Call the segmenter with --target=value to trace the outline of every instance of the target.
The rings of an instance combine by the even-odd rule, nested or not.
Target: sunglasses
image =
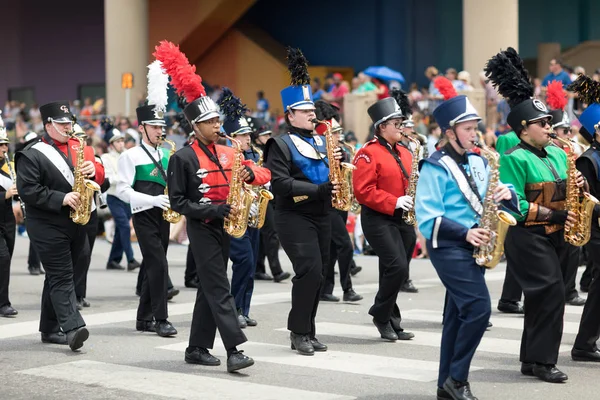
[[[544,119],[545,120],[540,120],[532,122],[528,122],[527,125],[536,125],[536,124],[543,128],[547,127],[545,126],[550,126],[550,122],[549,121]]]

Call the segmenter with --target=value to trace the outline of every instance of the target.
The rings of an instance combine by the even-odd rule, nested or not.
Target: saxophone
[[[494,194],[499,182],[499,154],[489,149],[479,142],[474,144],[481,149],[482,154],[487,160],[490,167],[490,174],[487,188],[483,204],[483,213],[478,227],[490,231],[490,240],[488,243],[475,248],[473,255],[477,264],[491,269],[495,267],[499,262],[504,251],[504,241],[509,227],[516,225],[517,221],[512,215],[505,211],[498,209],[498,205],[494,200]]]
[[[412,157],[411,174],[409,178],[408,188],[405,192],[405,194],[411,197],[413,201],[413,205],[415,202],[416,190],[418,179],[418,172],[419,154],[421,149],[421,145],[419,140],[413,137],[406,134],[402,133],[405,137],[411,141],[415,146]],[[416,218],[414,206],[410,210],[403,213],[402,217],[406,224],[414,226],[417,223]]]
[[[258,212],[256,215],[249,214],[248,226],[254,228],[261,229],[264,224],[267,210],[268,204],[274,197],[272,193],[268,190],[261,186],[255,186],[250,189],[253,193],[253,202],[257,204]],[[263,152],[257,148],[253,145],[251,147],[255,152],[259,154],[259,159],[257,163],[258,166],[262,167],[263,163]]]
[[[168,210],[163,210],[163,219],[168,222],[174,224],[178,223],[181,219],[181,214],[174,211],[170,208],[166,209]],[[172,156],[176,150],[176,146],[174,142],[165,138],[162,138],[162,141],[165,142],[171,146],[170,152],[169,156]],[[168,190],[166,182],[165,183],[164,195],[168,196]],[[159,164],[160,162],[163,160],[159,160]]]
[[[344,163],[334,158],[334,151],[337,146],[337,142],[332,131],[331,124],[327,121],[321,121],[313,118],[312,122],[317,123],[326,124],[327,128],[325,134],[327,154],[329,162],[329,178],[330,182],[335,182],[340,185],[340,189],[332,197],[332,206],[337,209],[343,211],[349,211],[352,205],[352,172],[356,167],[349,163]]]
[[[240,178],[240,174],[244,169],[242,162],[243,156],[240,142],[233,138],[226,135],[223,136],[231,141],[235,151],[233,163],[231,169],[230,190],[226,201],[231,207],[231,212],[224,222],[224,230],[231,236],[235,238],[240,238],[245,234],[248,225],[250,209],[254,198],[253,193],[247,188],[245,183]]]
[[[346,175],[349,180],[349,186],[351,193],[352,199],[352,203],[349,211],[357,215],[361,213],[361,206],[356,199],[354,195],[352,180],[352,173]],[[345,148],[350,155],[350,157],[353,161],[356,152],[355,148],[350,144],[340,140],[340,144]]]
[[[16,185],[16,175],[13,167],[14,161],[11,163],[9,158],[8,156],[8,152],[4,152],[4,158],[7,164],[12,182]],[[27,220],[26,219],[25,212],[25,205],[23,201],[19,195],[18,197],[22,214],[23,221]],[[14,156],[13,159],[14,160]]]
[[[582,192],[576,183],[577,176],[576,161],[577,155],[575,154],[573,145],[570,141],[558,137],[555,133],[551,133],[550,137],[569,147],[569,152],[567,155],[567,179],[566,184],[567,188],[565,209],[576,214],[576,223],[570,228],[564,227],[564,237],[566,242],[574,246],[580,247],[586,244],[590,239],[592,221],[592,217],[594,206],[600,202],[593,196],[586,192]]]
[[[80,206],[76,209],[71,209],[70,213],[70,217],[75,224],[85,225],[88,223],[91,216],[93,199],[96,192],[100,192],[101,189],[97,182],[84,178],[84,177],[81,171],[81,167],[85,161],[84,151],[85,145],[85,138],[79,136],[71,135],[71,137],[79,141],[79,147],[77,150],[77,161],[75,165],[73,192],[76,192],[80,194]]]

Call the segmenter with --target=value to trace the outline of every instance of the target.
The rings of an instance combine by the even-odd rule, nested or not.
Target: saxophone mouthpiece
[[[319,122],[319,120],[315,118],[310,121],[316,124],[320,123]]]

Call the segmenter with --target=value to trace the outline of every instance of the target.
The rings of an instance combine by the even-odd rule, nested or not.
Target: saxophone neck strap
[[[73,172],[75,171],[75,167],[72,160],[71,155],[71,153],[69,147],[69,142],[68,140],[66,144],[67,152],[66,150],[66,155],[59,149],[54,140],[50,137],[48,133],[45,133],[44,137],[43,135],[43,140],[58,152],[60,155],[65,161],[69,167],[72,173]]]
[[[229,180],[226,175],[225,171],[218,158],[216,150],[216,146],[214,146],[214,153],[203,143],[200,140],[196,140],[192,145],[192,147],[196,153],[199,161],[200,159],[199,149],[209,158],[209,160],[216,165],[226,181],[229,185]]]
[[[166,184],[167,180],[167,175],[165,170],[162,165],[162,156],[159,150],[157,149],[158,152],[160,157],[160,160],[158,161],[152,156],[146,147],[142,144],[140,144],[140,146],[148,156],[155,166],[160,172]]]
[[[387,149],[389,153],[393,156],[396,162],[400,168],[404,177],[408,180],[410,179],[409,175],[406,170],[400,158],[397,153],[392,147],[389,142],[388,143],[385,139],[378,137],[377,138],[379,143]]]

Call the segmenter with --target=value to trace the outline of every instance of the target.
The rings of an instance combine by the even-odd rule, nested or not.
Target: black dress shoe
[[[593,351],[580,350],[580,349],[573,348],[571,352],[572,359],[575,361],[581,361],[600,362],[600,350],[596,349]]]
[[[350,272],[351,276],[355,276],[357,274],[361,271],[362,271],[362,267],[361,266],[357,266],[353,268],[351,268]]]
[[[127,271],[132,271],[138,268],[140,268],[141,264],[137,261],[135,259],[127,263]]]
[[[524,310],[522,306],[519,302],[509,301],[504,300],[500,299],[498,303],[497,309],[501,312],[505,313],[518,314],[524,314]]]
[[[241,329],[245,329],[247,327],[247,323],[243,315],[242,314],[238,314],[238,324]]]
[[[169,321],[165,320],[161,321],[156,321],[155,326],[155,331],[159,336],[163,337],[167,337],[176,335],[178,333],[177,331]]]
[[[78,311],[82,311],[83,309],[83,305],[80,299],[77,299],[76,302],[76,307]]]
[[[155,328],[155,324],[154,321],[137,320],[136,323],[136,329],[137,331],[146,332],[156,332]]]
[[[385,323],[380,323],[373,318],[373,322],[374,324],[377,328],[382,338],[387,340],[394,341],[398,340],[398,336],[394,329],[393,328],[390,321],[389,321]]]
[[[64,333],[59,331],[59,332],[46,333],[42,332],[41,335],[41,339],[42,343],[47,343],[63,345],[67,345],[67,337]]]
[[[287,279],[291,276],[289,272],[281,272],[273,277],[274,282],[278,282],[277,283]]]
[[[488,330],[493,327],[493,323],[492,325],[491,321],[488,321],[487,327],[486,330]]]
[[[343,301],[346,302],[354,302],[359,301],[363,299],[363,296],[360,295],[356,293],[353,289],[349,289],[348,291],[344,292],[343,297]]]
[[[522,362],[520,371],[521,371],[522,374],[528,376],[534,376],[533,371],[533,367],[535,364],[536,363]]]
[[[107,264],[106,269],[109,270],[124,270],[125,268],[115,261],[109,261]]]
[[[403,330],[395,330],[396,333],[398,337],[398,340],[409,340],[415,337],[414,333],[405,331]]]
[[[564,373],[558,369],[557,369],[555,365],[545,364],[538,364],[536,363],[533,367],[532,371],[535,376],[544,381],[552,383],[561,383],[567,380],[568,376]]]
[[[231,373],[232,372],[249,367],[254,365],[254,360],[246,355],[242,354],[242,351],[234,351],[229,356],[227,360],[227,371]]]
[[[70,331],[66,333],[67,342],[72,351],[76,351],[82,347],[84,342],[89,338],[89,332],[86,327],[81,327]]]
[[[312,344],[308,335],[302,335],[291,332],[290,334],[291,346],[291,350],[296,350],[299,354],[303,355],[307,355],[311,356],[314,355],[315,350]]]
[[[244,318],[246,322],[247,326],[257,326],[257,321],[247,316],[244,316]]]
[[[328,346],[319,342],[317,338],[311,338],[310,341],[312,345],[315,352],[324,352],[328,350]]]
[[[452,397],[445,389],[437,387],[437,400],[450,400],[454,399]]]
[[[401,288],[400,291],[411,293],[418,293],[418,289],[413,285],[412,280],[407,280]]]
[[[274,279],[269,275],[265,273],[261,272],[257,272],[256,274],[255,272],[254,279],[257,280],[261,280],[270,281]]]
[[[90,307],[91,304],[84,298],[78,298],[77,300],[78,304],[79,304],[83,307],[88,308],[86,307]]]
[[[320,301],[333,302],[339,302],[340,300],[340,298],[331,294],[321,294],[320,299]]]
[[[198,364],[208,366],[218,366],[222,363],[219,359],[210,354],[208,350],[204,348],[194,347],[188,347],[185,352],[185,362],[192,364]]]
[[[196,288],[196,290],[199,286],[199,281],[197,277],[189,281],[186,281],[185,283],[185,287],[190,288]]]
[[[180,293],[181,292],[177,289],[173,288],[169,289],[168,288],[167,295],[167,300],[171,300],[174,297]]]
[[[40,269],[41,268],[35,267],[30,267],[32,266],[28,267],[28,272],[29,270],[30,275],[32,275],[36,276],[41,274]]]
[[[469,382],[460,382],[456,381],[449,376],[444,383],[443,387],[448,394],[455,400],[479,400],[471,393]]]
[[[18,313],[19,312],[10,305],[5,305],[1,307],[0,308],[0,316],[5,317],[13,317],[17,315]]]
[[[567,304],[575,306],[581,306],[585,305],[586,300],[578,295],[573,298],[569,300],[566,301]]]

